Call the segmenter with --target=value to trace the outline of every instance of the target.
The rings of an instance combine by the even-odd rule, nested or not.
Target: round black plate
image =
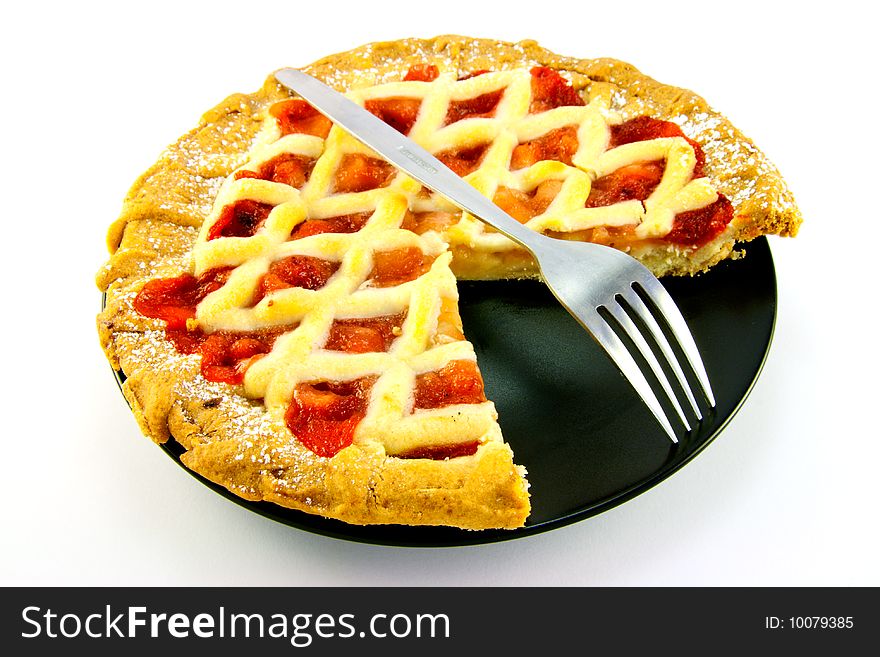
[[[361,542],[405,546],[453,546],[495,542],[542,532],[599,514],[651,488],[687,463],[714,439],[740,407],[761,370],[771,342],[776,314],[776,282],[772,257],[765,237],[747,245],[747,258],[722,263],[703,276],[663,280],[688,323],[698,345],[715,392],[717,407],[676,444],[671,443],[640,399],[604,353],[540,283],[528,281],[472,282],[459,284],[461,313],[467,338],[474,344],[489,399],[495,401],[503,434],[514,450],[516,462],[527,467],[533,513],[521,529],[477,532],[435,527],[355,526],[262,502],[248,502],[187,469],[204,484],[244,507],[282,523],[319,534]],[[182,447],[172,440],[162,448],[178,462]]]

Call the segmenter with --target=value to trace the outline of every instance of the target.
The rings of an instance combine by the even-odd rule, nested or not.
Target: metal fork
[[[660,385],[687,431],[691,426],[659,361],[646,338],[647,333],[674,374],[694,414],[701,421],[702,414],[684,371],[657,318],[663,322],[683,353],[710,407],[715,407],[714,395],[697,347],[685,321],[672,298],[654,275],[634,258],[613,248],[595,244],[554,239],[528,229],[489,200],[423,148],[360,106],[311,77],[295,69],[282,69],[274,74],[280,83],[296,92],[331,120],[385,159],[427,187],[443,195],[457,206],[488,224],[530,252],[537,263],[544,282],[560,302],[605,350],[636,390],[673,442],[678,442],[676,432],[640,366],[618,333],[626,336]]]

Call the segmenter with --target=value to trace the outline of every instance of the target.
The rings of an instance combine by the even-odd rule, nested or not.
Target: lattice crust
[[[453,361],[475,359],[467,341],[430,345],[443,299],[458,298],[444,243],[497,252],[516,248],[512,242],[465,213],[440,233],[432,229],[421,236],[401,228],[408,212],[457,212],[450,203],[400,172],[380,187],[337,194],[333,181],[349,156],[378,157],[335,125],[325,140],[306,134],[285,134],[271,115],[242,172],[257,172],[283,154],[316,161],[300,191],[283,182],[232,176],[221,189],[212,214],[202,227],[194,253],[196,275],[220,266],[236,267],[226,284],[199,304],[197,321],[205,330],[251,331],[272,326],[297,324],[297,328],[278,339],[271,352],[246,371],[244,391],[273,409],[285,409],[298,383],[312,381],[347,381],[376,376],[367,413],[355,432],[356,441],[378,440],[391,455],[427,446],[483,441],[495,428],[492,403],[461,405],[412,413],[415,375],[440,370]],[[480,146],[486,149],[477,167],[465,179],[491,199],[501,187],[528,193],[548,181],[559,181],[559,190],[545,210],[525,223],[535,230],[568,233],[603,226],[635,225],[640,238],[663,237],[670,232],[675,214],[713,204],[718,196],[706,178],[693,178],[697,159],[692,145],[683,137],[659,138],[609,148],[610,125],[621,121],[609,108],[609,98],[597,95],[590,103],[533,112],[533,75],[527,68],[479,75],[461,81],[455,72],[442,73],[434,81],[400,81],[351,91],[350,98],[363,105],[397,99],[417,100],[420,108],[408,135],[434,153],[457,153]],[[348,354],[324,349],[333,320],[403,314],[407,317],[388,353]],[[665,161],[664,177],[644,203],[634,199],[599,208],[586,207],[592,181],[630,164]],[[251,307],[256,287],[271,263],[292,255],[309,256],[340,263],[338,270],[321,290],[293,288],[272,293]],[[371,288],[367,282],[374,253],[413,246],[436,258],[430,271],[410,283],[390,288]],[[515,148],[564,128],[574,128],[578,140],[570,164],[546,159],[511,172]],[[254,236],[211,239],[212,229],[226,208],[243,199],[273,206]],[[362,229],[350,234],[324,233],[291,241],[291,234],[304,220],[368,213],[372,214]],[[460,118],[453,111],[483,97],[491,98],[492,115]]]
[[[490,199],[502,188],[532,195],[546,182],[556,182],[558,190],[544,208],[525,223],[536,231],[577,238],[585,231],[601,227],[635,226],[635,237],[646,242],[669,235],[676,214],[704,208],[719,198],[708,177],[693,177],[697,159],[693,147],[685,137],[666,137],[628,143],[609,149],[610,126],[622,123],[621,115],[610,110],[610,93],[596,93],[585,106],[569,105],[533,112],[533,75],[524,68],[459,79],[456,72],[441,73],[435,81],[399,81],[350,91],[349,96],[362,105],[385,100],[404,99],[420,103],[417,117],[407,134],[435,154],[454,153],[474,148],[485,148],[477,167],[464,178]],[[521,251],[515,244],[470,215],[460,213],[455,206],[437,194],[429,194],[404,174],[398,174],[385,190],[376,190],[369,195],[398,191],[406,197],[412,213],[448,213],[447,224],[435,230],[453,249],[493,255]],[[332,176],[347,154],[356,153],[377,157],[338,128],[333,127],[310,180],[303,189],[303,197],[314,216],[330,215],[351,203],[346,195],[332,194]],[[630,165],[657,161],[664,162],[664,173],[658,185],[644,201],[629,200],[600,207],[586,207],[593,181]],[[511,171],[516,162],[514,151],[520,146],[566,129],[574,130],[578,144],[569,164],[548,158]],[[318,149],[313,138],[295,134],[282,137],[277,122],[268,120],[263,137],[267,143],[263,160],[285,153],[313,156]],[[454,106],[489,97],[498,97],[490,113],[448,121]]]
[[[544,182],[557,179],[563,186],[546,210],[525,223],[535,230],[569,233],[605,225],[638,225],[637,233],[640,238],[664,237],[671,231],[674,214],[707,206],[718,198],[707,178],[692,179],[696,160],[692,146],[683,137],[663,138],[632,143],[608,150],[610,134],[609,125],[622,123],[620,115],[609,110],[610,97],[597,94],[586,106],[564,106],[532,114],[532,74],[526,69],[487,73],[459,81],[454,73],[443,73],[433,82],[396,82],[351,92],[349,96],[362,104],[367,100],[399,97],[420,99],[421,109],[409,136],[435,154],[488,144],[488,149],[478,167],[465,178],[486,196],[492,199],[500,186],[523,192],[531,192]],[[630,164],[664,159],[667,168],[661,183],[645,202],[632,201],[599,208],[584,208],[593,180]],[[509,171],[514,149],[520,144],[545,137],[554,130],[575,126],[579,146],[571,159],[573,166],[549,159],[515,171]],[[505,237],[487,230],[483,223],[467,214],[443,232],[450,244],[494,252],[517,248]],[[444,126],[451,103],[471,100],[496,91],[503,91],[492,117],[465,118]],[[409,192],[411,209],[416,212],[445,211],[456,212],[455,206],[434,193],[428,199],[416,197],[420,186],[400,183],[401,191]],[[328,150],[344,144],[345,138],[332,134]]]
[[[329,191],[342,148],[327,147],[319,159],[303,194],[286,184],[249,178],[229,178],[221,189],[213,213],[204,224],[193,252],[196,275],[221,266],[235,267],[226,284],[206,297],[198,306],[196,321],[205,331],[249,331],[276,326],[298,325],[278,339],[270,353],[249,367],[244,378],[244,393],[253,398],[263,398],[269,411],[283,413],[300,382],[345,382],[375,376],[366,415],[356,428],[355,442],[380,442],[391,455],[423,448],[500,439],[493,403],[459,404],[412,412],[416,375],[439,371],[453,361],[476,360],[471,343],[437,334],[438,322],[444,302],[457,302],[456,280],[449,268],[451,256],[438,236],[420,236],[400,228],[407,210],[406,197],[397,190],[408,182],[357,193],[331,195]],[[406,316],[388,351],[352,354],[323,348],[335,320],[379,318],[391,315]],[[339,268],[321,289],[289,288],[272,292],[253,305],[255,289],[271,263],[296,254],[339,263]],[[374,254],[413,246],[433,260],[429,270],[408,283],[387,287],[371,287],[368,277],[373,267]],[[254,236],[208,238],[224,209],[242,199],[274,206]],[[363,227],[352,233],[323,233],[291,240],[291,232],[306,219],[352,215],[371,213]],[[293,135],[264,147],[258,147],[243,170],[255,170],[282,152],[315,157],[316,138]],[[336,133],[326,141],[332,145],[343,136]]]

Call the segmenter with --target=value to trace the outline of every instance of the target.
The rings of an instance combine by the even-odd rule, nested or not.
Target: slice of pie
[[[134,186],[108,236],[112,257],[97,278],[107,302],[97,324],[110,363],[125,374],[124,392],[144,432],[159,443],[173,437],[186,450],[180,459],[193,470],[239,495],[358,524],[450,525],[470,529],[521,527],[530,512],[525,473],[502,438],[492,402],[486,399],[473,348],[462,333],[455,280],[536,277],[534,262],[513,243],[390,166],[270,78],[258,93],[233,96],[205,115],[197,128],[177,141]],[[659,274],[696,274],[734,253],[734,243],[768,233],[795,235],[801,219],[786,185],[763,155],[725,119],[690,92],[658,84],[620,61],[562,59],[530,42],[511,44],[454,37],[371,44],[305,68],[421,144],[524,225],[556,237],[602,243],[627,251]]]

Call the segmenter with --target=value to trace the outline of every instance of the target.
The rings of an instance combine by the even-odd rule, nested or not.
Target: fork
[[[562,305],[592,336],[605,350],[642,399],[673,442],[678,443],[677,434],[645,374],[621,336],[626,336],[635,351],[647,365],[687,431],[692,427],[660,362],[646,337],[650,337],[675,377],[697,419],[702,420],[702,413],[683,369],[658,318],[663,323],[683,354],[711,408],[716,403],[706,371],[691,332],[673,299],[655,276],[634,258],[613,248],[596,244],[555,239],[529,229],[501,209],[423,148],[357,104],[310,76],[296,69],[286,68],[276,72],[275,77],[283,85],[297,93],[333,122],[385,159],[427,187],[444,196],[457,206],[491,226],[528,251],[536,261],[543,281]]]

